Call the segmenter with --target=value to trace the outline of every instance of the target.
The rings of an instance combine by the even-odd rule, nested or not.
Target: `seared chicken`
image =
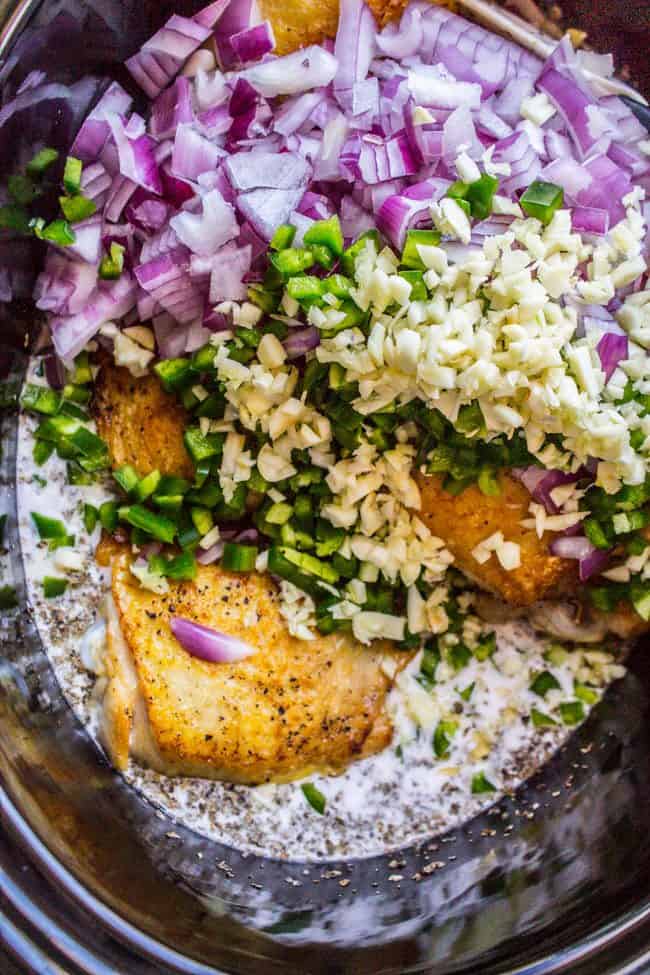
[[[163,474],[172,474],[193,479],[193,465],[184,445],[183,436],[185,412],[174,396],[165,392],[155,374],[136,379],[125,369],[106,364],[100,371],[95,386],[94,410],[99,434],[109,446],[113,467],[128,463],[142,476],[157,468]]]
[[[421,516],[433,534],[443,539],[454,556],[456,566],[479,585],[512,604],[526,606],[552,595],[565,594],[575,588],[577,581],[576,563],[550,555],[548,536],[539,538],[535,531],[523,527],[521,522],[529,517],[528,510],[530,495],[526,488],[506,473],[499,475],[501,493],[497,496],[485,496],[476,485],[471,485],[458,495],[452,495],[443,489],[441,477],[418,475],[422,501]],[[504,570],[495,555],[481,565],[472,554],[474,547],[499,530],[507,540],[517,543],[521,551],[521,567],[510,571]]]
[[[361,647],[351,636],[335,634],[306,641],[291,636],[280,611],[277,587],[267,575],[230,573],[215,566],[200,567],[195,582],[172,584],[168,594],[159,595],[142,588],[130,572],[131,553],[109,544],[113,605],[108,632],[107,687],[104,703],[104,741],[115,766],[124,768],[129,756],[168,775],[193,775],[251,784],[269,781],[286,781],[315,772],[337,773],[355,760],[385,748],[393,731],[383,707],[393,677],[410,657],[378,641],[371,649]],[[235,664],[208,663],[187,653],[173,636],[169,623],[171,616],[185,617],[240,639],[255,648],[255,654]]]

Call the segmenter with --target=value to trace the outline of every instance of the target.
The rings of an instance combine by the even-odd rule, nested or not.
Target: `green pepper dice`
[[[408,230],[405,242],[401,257],[401,265],[406,268],[423,271],[426,267],[419,254],[418,246],[437,246],[440,242],[440,233],[430,230]]]
[[[325,247],[333,254],[337,257],[342,256],[344,249],[344,242],[343,235],[339,219],[336,214],[327,219],[318,221],[311,226],[304,234],[304,242],[307,246],[316,245]]]
[[[523,209],[529,216],[537,219],[545,225],[549,224],[555,212],[562,206],[564,198],[564,192],[562,188],[554,184],[536,180],[532,183],[521,197],[520,202]]]

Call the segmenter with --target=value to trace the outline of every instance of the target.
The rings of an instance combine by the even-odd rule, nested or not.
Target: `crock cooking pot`
[[[0,896],[0,937],[6,953],[0,971],[96,975],[172,973],[392,973],[403,972],[603,975],[650,972],[650,687],[649,644],[636,648],[628,675],[612,687],[586,723],[543,771],[524,787],[460,829],[395,854],[361,860],[315,864],[295,862],[289,847],[283,860],[246,855],[183,828],[128,787],[79,724],[62,695],[25,604],[23,567],[15,527],[15,411],[3,414],[0,484],[8,516],[6,584],[16,586],[21,605],[0,617]],[[171,12],[190,13],[182,4],[119,0],[26,0],[14,7],[0,2],[0,85],[15,88],[32,70],[45,70],[49,79],[70,82],[89,74],[130,83],[120,65]],[[27,300],[0,306],[0,365],[5,403],[19,383],[39,327]],[[648,2],[635,11],[622,3],[622,29],[614,27],[617,4],[592,10],[602,49],[616,48],[629,62],[647,70]],[[0,179],[35,133],[19,123],[0,136]],[[61,107],[41,124],[62,150],[70,144],[74,119]]]

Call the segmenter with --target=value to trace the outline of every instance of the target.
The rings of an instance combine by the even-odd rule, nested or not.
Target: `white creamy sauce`
[[[359,857],[385,852],[458,826],[526,779],[567,739],[572,729],[560,723],[540,730],[529,720],[532,707],[556,715],[560,701],[573,700],[573,680],[588,677],[602,688],[622,671],[604,654],[576,651],[556,666],[542,657],[549,643],[522,622],[496,626],[498,648],[491,661],[472,660],[456,674],[444,664],[433,691],[425,691],[416,680],[420,661],[416,657],[401,675],[387,702],[395,727],[394,743],[381,754],[356,763],[338,777],[313,776],[310,780],[326,798],[325,814],[320,816],[307,802],[299,783],[247,787],[195,779],[173,779],[130,764],[125,779],[145,797],[187,827],[239,849],[289,859]],[[54,455],[40,468],[32,461],[34,418],[22,416],[18,449],[18,502],[20,535],[34,617],[60,684],[71,707],[96,738],[98,709],[95,670],[102,650],[101,602],[109,580],[94,560],[93,551],[99,537],[99,528],[89,537],[82,524],[83,502],[97,505],[109,495],[104,488],[67,485],[65,463]],[[84,559],[81,571],[66,573],[70,583],[61,598],[44,599],[41,579],[46,575],[63,576],[31,520],[31,511],[62,519]],[[431,740],[439,720],[453,720],[458,724],[445,758],[436,758]],[[528,689],[536,673],[549,669],[561,686],[542,699]],[[472,779],[481,772],[496,791],[472,795]],[[474,683],[469,701],[459,695]]]

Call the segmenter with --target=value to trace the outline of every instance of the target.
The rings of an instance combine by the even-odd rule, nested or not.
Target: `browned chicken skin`
[[[251,784],[269,781],[286,781],[315,772],[339,773],[352,761],[385,748],[392,736],[392,726],[384,712],[385,698],[395,673],[407,662],[409,656],[379,641],[370,649],[360,647],[351,636],[336,634],[307,641],[292,637],[280,612],[277,587],[266,575],[230,573],[216,566],[200,567],[195,582],[173,584],[167,594],[159,595],[142,588],[130,572],[131,554],[109,543],[108,555],[112,571],[112,595],[117,614],[109,628],[108,686],[105,701],[104,739],[115,765],[124,768],[130,751],[135,758],[167,774],[195,775]],[[175,615],[191,619],[250,644],[257,652],[248,658],[233,664],[213,664],[196,658],[185,651],[172,634],[168,620]]]

